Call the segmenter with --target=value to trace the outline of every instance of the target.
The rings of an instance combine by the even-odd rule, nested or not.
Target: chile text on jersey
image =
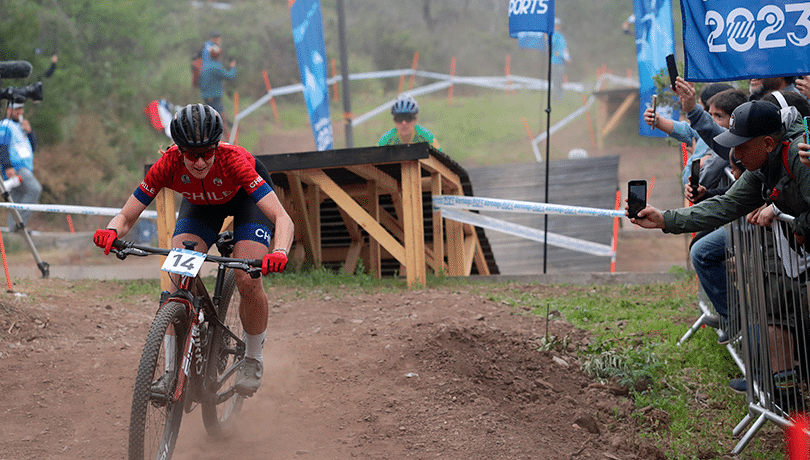
[[[169,188],[179,193],[193,205],[211,205],[227,203],[241,187],[257,202],[271,191],[271,187],[256,171],[256,159],[244,147],[220,143],[216,150],[211,168],[204,179],[194,178],[184,164],[183,156],[176,145],[171,147],[152,165],[135,193],[137,199],[148,206],[162,188]]]

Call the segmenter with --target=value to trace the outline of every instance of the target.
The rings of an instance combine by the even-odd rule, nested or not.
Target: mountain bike
[[[261,260],[230,258],[234,244],[232,232],[223,232],[218,237],[216,245],[221,256],[208,255],[194,251],[195,242],[184,242],[184,248],[164,249],[116,239],[111,250],[122,260],[131,255],[139,256],[162,255],[166,257],[162,270],[179,275],[178,290],[161,292],[160,304],[148,334],[137,371],[131,408],[128,455],[130,460],[169,460],[176,444],[182,416],[200,405],[206,432],[213,437],[225,437],[232,430],[245,398],[234,390],[236,372],[244,361],[245,345],[238,307],[230,307],[235,285],[234,270],[243,270],[255,279],[261,276]],[[213,295],[209,294],[198,273],[204,262],[218,263]]]

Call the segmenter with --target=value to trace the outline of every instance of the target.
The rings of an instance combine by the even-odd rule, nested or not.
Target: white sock
[[[176,360],[175,362],[176,354],[176,335],[164,335],[164,347],[165,367],[165,371],[173,371],[176,367]]]
[[[245,343],[246,341],[246,358],[251,358],[263,363],[263,353],[262,355],[264,341],[266,335],[266,331],[257,335],[245,334],[246,336]]]

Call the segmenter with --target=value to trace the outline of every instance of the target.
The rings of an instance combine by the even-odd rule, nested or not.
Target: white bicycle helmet
[[[392,115],[404,114],[408,114],[413,115],[417,114],[419,110],[418,104],[414,98],[408,95],[402,94],[396,100],[391,108]]]

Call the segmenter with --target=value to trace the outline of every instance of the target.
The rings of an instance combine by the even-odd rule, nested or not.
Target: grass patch
[[[668,428],[664,429],[642,410],[636,412],[643,435],[665,453],[668,459],[720,458],[739,442],[731,436],[733,429],[746,415],[746,399],[728,389],[728,379],[742,376],[725,349],[716,343],[717,335],[712,329],[700,330],[681,346],[676,344],[698,316],[693,273],[684,272],[676,283],[634,286],[512,286],[502,289],[481,289],[490,299],[525,310],[530,305],[532,314],[544,316],[548,310],[592,334],[591,344],[579,350],[581,364],[584,371],[596,379],[627,388],[638,409],[659,410],[669,415]],[[767,432],[781,437],[781,429],[770,423],[765,425],[743,451],[745,458],[769,460],[784,459],[783,449],[773,444],[774,436],[763,436]]]

